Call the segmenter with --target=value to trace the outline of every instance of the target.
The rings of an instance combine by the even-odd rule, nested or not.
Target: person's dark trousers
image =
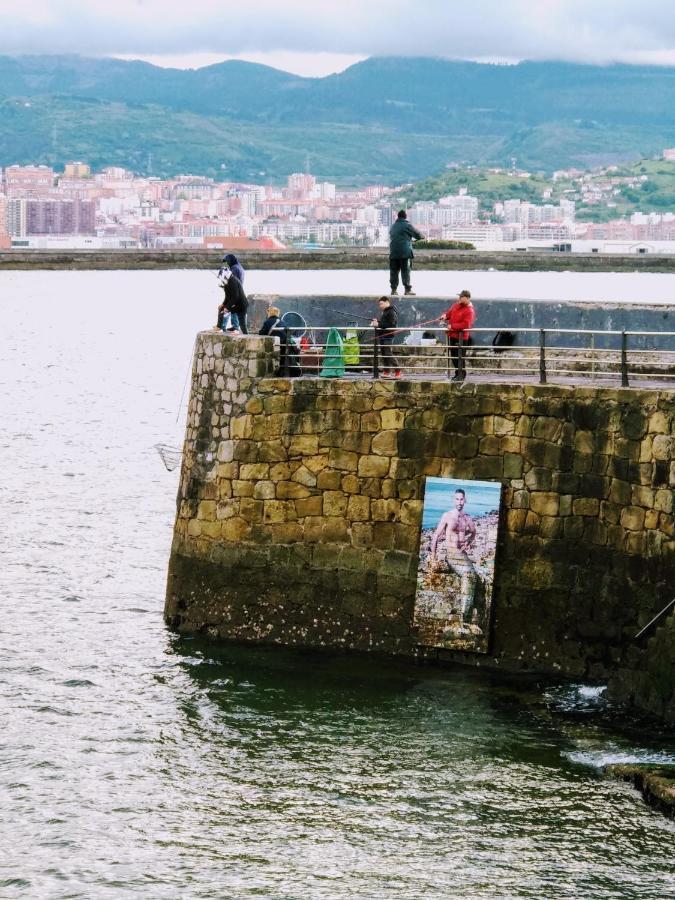
[[[394,335],[380,337],[379,339],[381,355],[382,370],[398,370],[400,367],[397,358],[393,355],[392,346],[394,339]]]
[[[411,290],[410,267],[410,258],[390,258],[390,283],[392,292],[397,291],[399,280],[399,273],[400,271],[401,281],[406,290]]]
[[[450,351],[450,355],[455,371],[455,376],[458,380],[466,378],[465,359],[465,355],[467,342],[465,340],[462,345],[462,352],[460,360],[459,343],[459,339],[450,337],[449,339]]]

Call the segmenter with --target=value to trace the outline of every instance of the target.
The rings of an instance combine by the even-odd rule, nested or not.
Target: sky
[[[605,64],[615,62],[675,65],[675,0],[517,0],[350,0],[200,0],[192,5],[181,0],[0,0],[0,54],[76,53],[87,56],[109,56],[146,60],[157,65],[194,68],[233,58],[260,62],[305,76],[320,76],[341,70],[369,56],[427,56],[487,61],[556,60]]]

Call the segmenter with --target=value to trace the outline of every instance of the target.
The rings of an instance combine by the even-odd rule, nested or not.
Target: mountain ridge
[[[232,59],[197,69],[164,69],[142,61],[66,56],[0,56],[0,163],[42,162],[58,166],[69,159],[82,158],[96,166],[118,164],[143,172],[151,153],[155,173],[164,176],[187,170],[234,180],[279,179],[303,167],[308,152],[315,172],[322,177],[359,183],[375,179],[398,183],[425,177],[452,164],[509,165],[514,155],[521,166],[540,171],[641,158],[675,143],[675,68],[619,65],[604,66],[532,62],[502,65],[417,57],[372,57],[331,76],[307,78],[255,63]],[[30,112],[39,108],[40,122]]]

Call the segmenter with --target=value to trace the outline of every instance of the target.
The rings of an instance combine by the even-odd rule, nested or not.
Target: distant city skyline
[[[675,66],[675,8],[669,0],[644,0],[638,5],[626,0],[519,0],[475,0],[471,7],[456,0],[421,0],[413,7],[402,0],[371,0],[366,4],[353,0],[321,5],[311,0],[251,0],[246,5],[210,0],[188,7],[174,0],[68,0],[34,0],[29,4],[13,0],[0,0],[0,53],[58,54],[62,53],[142,59],[164,67],[193,68],[232,58],[262,63],[304,76],[321,76],[341,71],[360,59],[382,55],[423,56],[492,61],[555,60],[605,64],[614,62]]]

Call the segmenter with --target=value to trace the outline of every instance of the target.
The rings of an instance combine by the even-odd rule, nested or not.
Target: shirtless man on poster
[[[476,530],[472,517],[465,513],[466,495],[464,489],[460,488],[455,491],[455,508],[443,514],[432,537],[430,554],[432,569],[437,567],[438,543],[445,538],[444,557],[449,569],[461,577],[461,585],[458,599],[460,603],[461,616],[464,623],[470,624],[474,613],[477,573],[466,551],[475,540]]]

